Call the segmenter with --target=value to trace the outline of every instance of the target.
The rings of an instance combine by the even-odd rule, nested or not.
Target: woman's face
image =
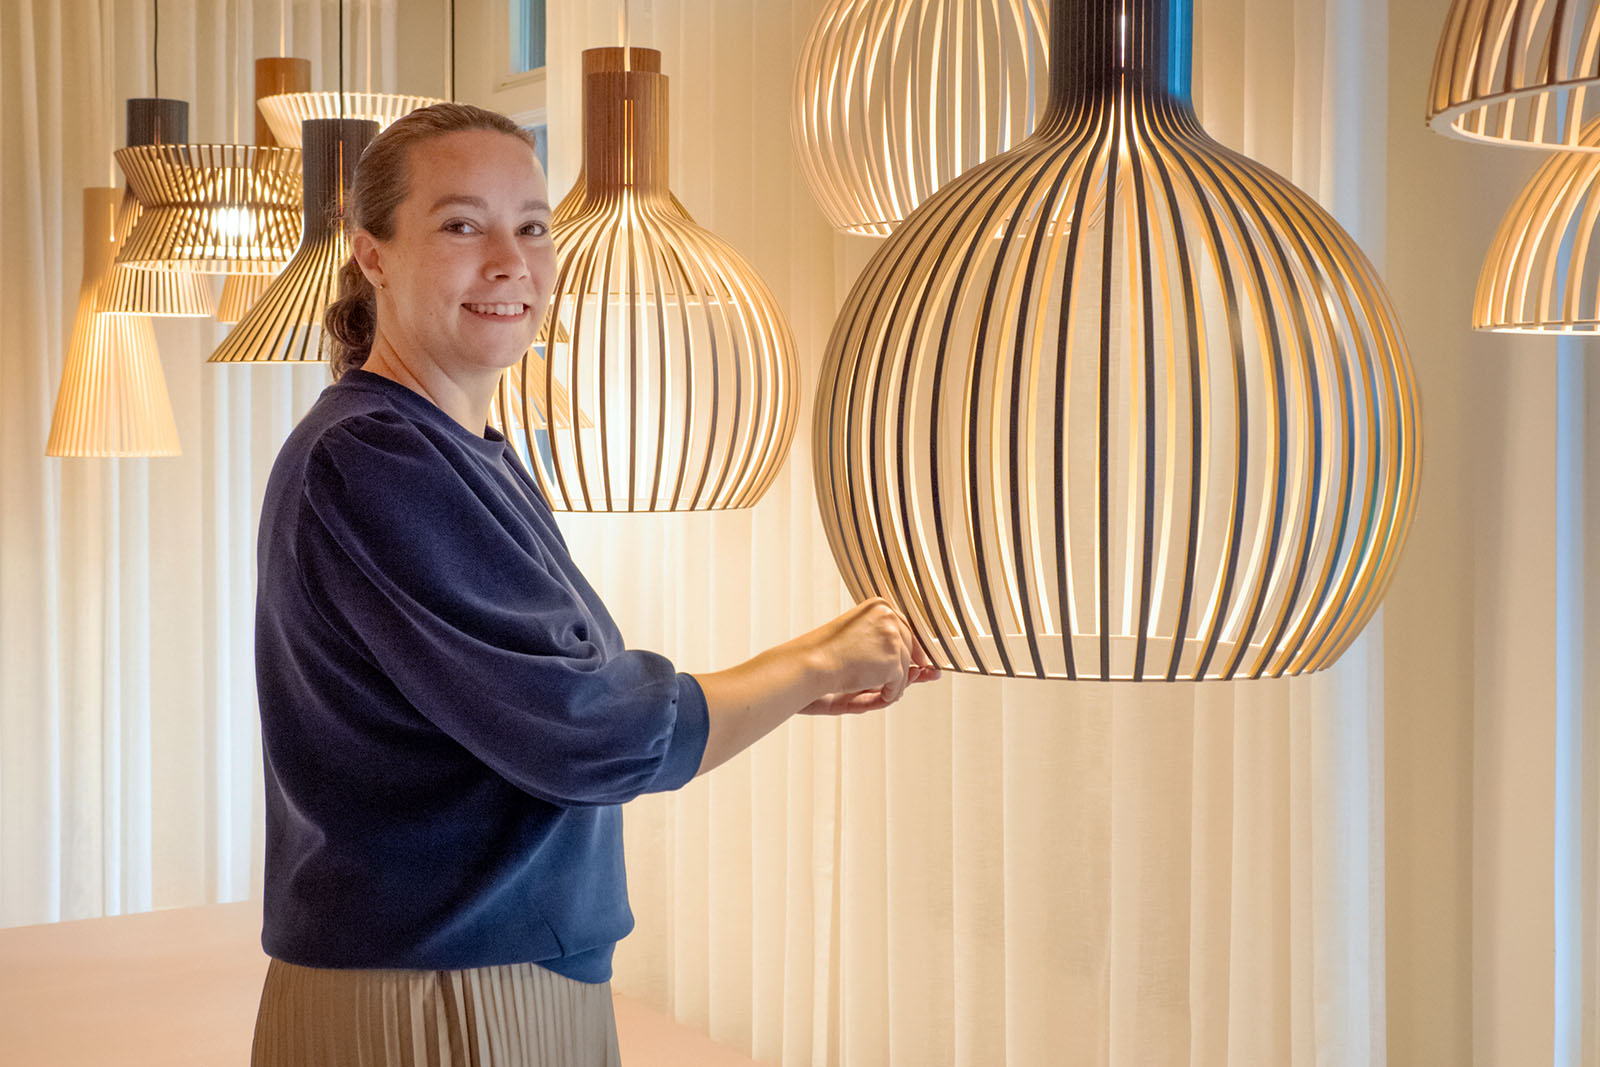
[[[380,285],[378,328],[403,358],[426,358],[446,372],[498,371],[516,363],[531,344],[545,310],[556,267],[546,180],[531,148],[518,138],[497,131],[473,130],[442,135],[411,147],[408,160],[408,195],[397,208],[393,238],[382,242],[361,231],[356,236],[355,256],[375,285]]]

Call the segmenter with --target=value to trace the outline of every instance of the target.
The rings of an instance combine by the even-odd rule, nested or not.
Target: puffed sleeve
[[[551,573],[548,554],[565,548],[538,542],[493,493],[477,492],[417,427],[403,418],[374,415],[350,418],[326,430],[310,453],[296,544],[301,576],[313,604],[420,714],[515,786],[540,799],[564,806],[618,804],[643,793],[677,789],[693,777],[703,756],[708,728],[705,698],[697,682],[657,653],[632,649],[609,655],[590,639],[592,620],[570,586]]]

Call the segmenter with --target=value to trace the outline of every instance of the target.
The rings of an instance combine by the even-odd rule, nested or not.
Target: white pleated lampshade
[[[1029,134],[1045,100],[1048,34],[1045,0],[831,0],[817,16],[801,50],[794,82],[791,126],[801,170],[828,221],[840,231],[883,237],[935,190],[969,168],[1011,147]]]
[[[381,130],[411,111],[443,102],[437,98],[413,95],[361,92],[305,91],[270,95],[256,100],[259,113],[264,117],[278,143],[300,148],[302,124],[310,119],[362,119],[376,122]]]
[[[1363,629],[1386,589],[1414,514],[1420,446],[1418,395],[1395,313],[1372,265],[1326,211],[1284,179],[1209,138],[1189,102],[1190,0],[1055,0],[1050,105],[1032,138],[940,188],[885,241],[846,297],[826,349],[814,406],[814,472],[824,526],[847,586],[858,599],[879,594],[900,606],[930,657],[949,670],[1014,677],[1167,681],[1290,676],[1329,667]]]
[[[47,441],[45,454],[55,457],[107,457],[169,456],[180,454],[179,439],[149,318],[141,316],[99,313],[95,310],[103,277],[114,256],[116,244],[115,220],[121,193],[115,188],[84,189],[84,267],[77,311]]]

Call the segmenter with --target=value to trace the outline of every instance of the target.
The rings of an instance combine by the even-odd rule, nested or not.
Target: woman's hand
[[[885,708],[898,701],[908,686],[938,679],[942,675],[917,641],[905,619],[883,598],[874,597],[859,603],[835,619],[800,639],[811,645],[829,680],[831,691],[802,708],[799,714],[820,715],[857,714]]]
[[[917,643],[906,621],[883,599],[875,598],[862,602],[823,626],[761,653],[746,662],[725,670],[695,675],[706,699],[709,733],[699,773],[705,773],[751,745],[796,712],[815,715],[853,714],[884,708],[896,702],[909,685],[940,678],[940,673]]]

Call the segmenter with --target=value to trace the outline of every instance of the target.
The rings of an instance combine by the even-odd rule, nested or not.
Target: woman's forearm
[[[767,650],[745,662],[726,670],[694,675],[704,693],[708,707],[709,731],[705,752],[698,773],[702,774],[721,764],[762,738],[798,711],[827,694],[830,679],[822,656],[812,643],[801,638]]]

